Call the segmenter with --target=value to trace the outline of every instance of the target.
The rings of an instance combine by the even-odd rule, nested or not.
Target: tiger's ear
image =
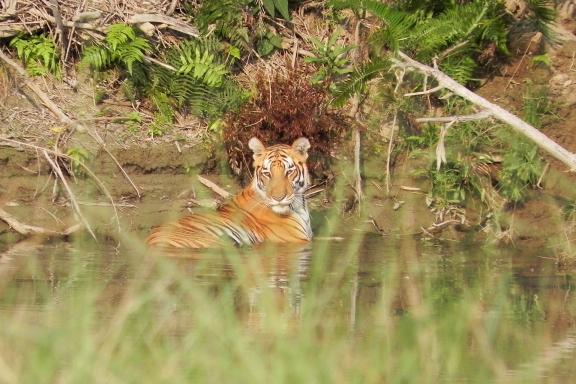
[[[305,158],[309,155],[307,153],[310,146],[311,146],[309,140],[306,138],[302,137],[295,140],[292,145],[292,148]]]
[[[253,151],[253,156],[255,160],[265,149],[265,147],[259,139],[255,137],[253,137],[249,140],[248,144],[249,148]]]

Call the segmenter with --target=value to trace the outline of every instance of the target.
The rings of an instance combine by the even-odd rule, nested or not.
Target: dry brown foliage
[[[251,137],[256,136],[266,145],[289,144],[299,137],[307,137],[312,144],[309,169],[316,178],[325,178],[328,174],[332,150],[338,145],[348,125],[344,115],[328,107],[329,97],[325,89],[310,84],[311,69],[301,65],[296,68],[270,75],[262,72],[256,75],[256,96],[238,112],[229,116],[224,133],[224,140],[231,167],[235,173],[243,178],[250,176],[252,156],[247,144]]]

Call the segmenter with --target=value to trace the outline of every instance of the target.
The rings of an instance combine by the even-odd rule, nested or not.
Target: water
[[[569,382],[575,370],[576,352],[576,299],[574,289],[576,273],[559,269],[545,250],[532,251],[530,255],[511,247],[504,248],[447,242],[430,242],[409,237],[397,238],[365,234],[341,241],[316,240],[312,246],[294,247],[287,246],[225,251],[192,252],[158,256],[147,253],[135,243],[121,244],[110,241],[96,246],[88,238],[74,241],[24,242],[10,248],[0,257],[0,318],[3,324],[12,324],[19,332],[48,323],[66,330],[68,322],[58,316],[61,309],[82,312],[85,305],[99,321],[116,324],[119,315],[143,296],[152,303],[143,316],[150,316],[146,324],[153,329],[157,322],[164,324],[170,336],[184,337],[202,321],[211,321],[195,315],[190,307],[199,292],[214,300],[213,316],[222,316],[227,323],[248,331],[256,340],[281,339],[286,335],[318,328],[318,319],[333,338],[343,337],[352,349],[381,338],[382,345],[408,345],[417,352],[398,358],[400,366],[389,368],[391,377],[404,377],[411,368],[398,368],[430,346],[436,358],[449,360],[448,351],[471,355],[463,358],[454,357],[457,367],[429,368],[442,381],[481,382],[486,379],[507,382]],[[90,332],[99,333],[111,327],[91,323]],[[475,377],[475,355],[485,368]],[[376,355],[367,352],[367,363]]]

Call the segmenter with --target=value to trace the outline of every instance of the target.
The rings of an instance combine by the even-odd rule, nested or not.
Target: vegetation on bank
[[[446,1],[355,1],[337,0],[313,3],[302,1],[215,0],[203,2],[183,2],[175,8],[173,15],[197,29],[198,36],[155,30],[151,32],[141,25],[116,22],[97,33],[84,34],[81,27],[75,32],[86,40],[79,44],[73,38],[66,48],[45,30],[32,35],[20,34],[5,42],[25,66],[30,76],[73,76],[75,68],[102,83],[95,97],[97,102],[117,92],[137,108],[124,119],[127,129],[137,130],[141,125],[152,138],[172,133],[177,115],[194,115],[207,127],[206,139],[215,143],[223,138],[233,172],[243,174],[251,161],[245,142],[254,134],[269,142],[289,142],[300,136],[308,136],[315,144],[314,172],[318,179],[329,177],[334,154],[349,138],[353,129],[362,129],[366,152],[387,150],[389,140],[393,140],[391,162],[410,156],[429,157],[429,168],[420,171],[430,180],[429,203],[442,211],[454,206],[465,206],[470,199],[480,199],[489,211],[497,211],[509,204],[521,203],[538,184],[544,168],[536,146],[512,133],[504,126],[488,121],[471,121],[457,124],[413,123],[415,118],[430,115],[456,116],[474,113],[472,106],[445,91],[433,94],[425,91],[434,86],[415,74],[391,70],[391,58],[400,50],[423,62],[437,67],[461,83],[474,88],[509,57],[508,36],[518,23],[551,39],[550,26],[554,19],[552,4],[546,1],[525,1],[528,11],[519,19],[514,17],[501,1],[471,0],[462,2]],[[525,120],[537,126],[554,117],[554,108],[547,99],[546,90],[527,87],[522,112]],[[391,135],[381,135],[383,123],[403,120]],[[152,111],[152,118],[143,119],[144,111]],[[426,93],[417,97],[404,97],[408,93]],[[350,109],[357,110],[351,117]]]
[[[345,215],[338,203],[314,214],[316,240],[302,250],[287,246],[225,249],[178,255],[184,258],[159,257],[143,247],[138,231],[148,231],[145,212],[158,218],[158,205],[175,208],[185,199],[165,199],[168,184],[179,190],[174,173],[152,175],[159,193],[138,205],[138,213],[122,215],[122,225],[136,230],[115,232],[116,224],[100,201],[91,211],[93,222],[103,221],[106,233],[96,243],[86,235],[67,236],[63,242],[33,237],[13,244],[0,254],[0,383],[58,382],[149,383],[231,382],[238,383],[437,383],[441,382],[498,383],[568,382],[576,372],[573,276],[557,266],[575,258],[569,239],[576,231],[576,204],[569,202],[561,213],[566,233],[553,236],[555,248],[543,250],[525,246],[519,250],[479,243],[420,241],[411,233],[385,232],[371,216],[378,204],[371,205],[367,215],[379,235],[373,234]],[[7,48],[42,85],[62,81],[92,85],[95,103],[128,101],[133,110],[124,117],[113,116],[117,128],[149,136],[153,144],[168,136],[182,144],[176,124],[183,116],[195,116],[208,146],[223,142],[233,171],[243,175],[250,166],[246,139],[256,134],[268,143],[289,142],[301,134],[312,139],[317,157],[310,160],[316,180],[342,170],[333,163],[349,163],[353,129],[361,132],[364,161],[379,161],[368,183],[384,195],[386,180],[396,165],[406,163],[427,182],[426,196],[414,188],[411,195],[437,213],[438,223],[455,221],[467,225],[462,208],[481,205],[477,229],[506,225],[501,213],[530,199],[547,167],[534,144],[492,121],[476,120],[453,123],[416,122],[416,118],[475,114],[473,107],[446,91],[405,97],[435,87],[430,79],[390,67],[396,51],[400,50],[441,69],[473,89],[515,53],[508,51],[507,36],[518,23],[548,35],[551,18],[549,1],[530,0],[522,20],[515,19],[499,1],[411,0],[385,1],[192,0],[178,2],[170,14],[198,31],[198,36],[138,25],[113,14],[105,28],[72,31],[69,47],[54,38],[58,27],[41,29],[4,40]],[[59,161],[69,181],[91,176],[90,152],[67,144],[69,130],[58,130],[45,145]],[[539,128],[558,118],[545,86],[527,84],[517,114]],[[388,194],[399,214],[386,216],[392,227],[401,228],[417,216]],[[342,173],[331,180],[334,201],[347,201],[351,175]],[[46,182],[53,201],[70,205],[71,198],[58,198],[57,184]],[[127,185],[121,192],[127,210],[136,195]],[[113,164],[97,169],[119,183]],[[43,177],[36,178],[29,194],[35,198]],[[529,231],[555,232],[531,221]],[[76,10],[60,9],[69,21]],[[529,65],[547,65],[544,55]],[[29,164],[21,156],[13,167]],[[8,185],[0,185],[0,194],[9,190]],[[143,150],[143,157],[158,158]]]

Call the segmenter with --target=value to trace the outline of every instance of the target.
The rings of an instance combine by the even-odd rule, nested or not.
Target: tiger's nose
[[[278,201],[276,202],[281,202],[285,198],[287,194],[285,192],[281,194],[273,195],[271,196],[273,200]]]

